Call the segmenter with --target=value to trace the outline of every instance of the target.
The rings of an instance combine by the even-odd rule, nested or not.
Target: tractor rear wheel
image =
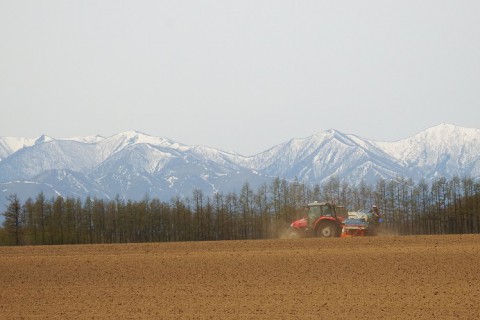
[[[337,230],[334,224],[332,223],[323,223],[325,224],[321,224],[317,227],[316,232],[317,236],[322,237],[336,237],[337,235]]]

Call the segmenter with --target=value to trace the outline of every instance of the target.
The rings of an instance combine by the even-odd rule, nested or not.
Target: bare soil
[[[0,247],[0,318],[13,319],[21,318],[58,319],[81,318],[221,319],[477,319],[480,315],[480,235],[431,236],[312,239],[286,239],[259,241],[235,241],[180,243],[14,247]]]

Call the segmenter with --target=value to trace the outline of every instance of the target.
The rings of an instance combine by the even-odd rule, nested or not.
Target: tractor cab
[[[328,203],[321,203],[316,202],[309,204],[305,207],[307,216],[308,217],[310,221],[314,221],[320,217],[330,217],[334,216],[335,212],[333,206]]]

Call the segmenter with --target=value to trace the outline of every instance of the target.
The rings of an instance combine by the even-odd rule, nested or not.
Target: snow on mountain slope
[[[52,185],[43,183],[24,181],[12,181],[5,183],[0,183],[0,208],[2,208],[0,211],[1,213],[7,204],[5,202],[9,195],[13,194],[17,194],[23,201],[27,200],[29,197],[33,199],[42,191],[47,198],[60,195],[62,194]],[[4,216],[0,216],[0,219]]]
[[[62,139],[58,139],[61,140],[67,140],[80,142],[85,143],[97,143],[105,139],[105,137],[98,135],[90,135],[92,136],[74,137]]]
[[[17,181],[33,182],[37,185],[44,184],[55,185],[59,192],[76,196],[81,195],[86,196],[89,192],[93,195],[104,197],[115,197],[116,193],[124,197],[137,198],[146,194],[158,196],[173,196],[179,193],[191,193],[192,189],[199,188],[211,192],[218,190],[216,185],[226,187],[231,181],[258,181],[258,176],[253,170],[244,168],[235,161],[240,156],[211,148],[199,146],[188,146],[163,138],[154,137],[133,131],[127,131],[108,138],[74,138],[57,140],[42,138],[27,148],[23,148],[0,163],[0,182]]]
[[[36,183],[53,187],[59,195],[68,195],[72,197],[77,197],[84,198],[89,195],[93,195],[102,198],[110,198],[108,193],[103,192],[103,186],[97,184],[95,180],[90,179],[81,173],[66,169],[61,169],[59,170],[48,170],[37,176],[33,179]]]
[[[95,149],[95,145],[87,144],[74,141],[51,140],[43,143],[37,143],[30,147],[21,149],[13,154],[9,157],[0,162],[0,182],[5,182],[15,180],[28,180],[48,170],[56,170],[67,169],[78,172],[84,173],[90,170],[101,161],[101,159]]]
[[[40,140],[45,140],[45,136],[41,136],[43,137],[33,139],[27,138],[5,137],[0,137],[0,161],[5,158],[9,156],[17,151],[26,147],[30,147]]]
[[[181,144],[165,138],[150,136],[139,132],[133,131],[127,131],[104,139],[96,143],[97,149],[100,154],[102,159],[106,159],[116,153],[120,151],[129,146],[141,144],[147,144],[160,147],[166,147],[182,151],[191,148]]]
[[[415,168],[422,171],[426,178],[431,178],[441,176],[450,177],[456,175],[461,177],[467,175],[476,176],[480,175],[479,157],[480,147],[480,129],[463,128],[449,124],[443,124],[430,128],[411,137],[395,142],[376,142],[375,144],[385,152],[395,157],[407,168]]]
[[[256,155],[245,157],[238,154],[202,146],[188,146],[163,138],[150,136],[136,131],[128,131],[106,138],[96,136],[65,139],[55,139],[45,136],[34,139],[12,138],[0,138],[0,154],[4,157],[0,164],[0,183],[4,188],[3,193],[18,192],[21,197],[36,197],[31,192],[45,189],[48,193],[83,197],[90,195],[105,198],[114,198],[117,194],[124,199],[138,199],[147,195],[165,200],[178,195],[189,196],[194,189],[199,189],[208,194],[218,191],[228,192],[240,190],[246,181],[254,188],[276,177],[292,180],[296,178],[308,184],[324,183],[334,176],[353,185],[361,182],[374,183],[380,178],[394,179],[400,176],[418,181],[422,178],[465,176],[480,178],[480,130],[444,124],[426,130],[414,136],[395,142],[377,142],[331,130],[320,132],[307,138],[293,139]]]
[[[112,196],[116,194],[132,196],[136,198],[141,197],[147,194],[163,198],[178,195],[189,195],[196,188],[203,190],[209,194],[219,190],[219,186],[226,187],[229,182],[241,179],[243,184],[247,181],[256,181],[260,178],[250,169],[242,167],[228,160],[229,154],[202,147],[194,147],[187,149],[173,145],[174,148],[142,143],[126,147],[113,155],[88,174],[91,179],[95,179],[98,184],[104,186],[104,190]]]
[[[30,179],[38,175],[47,170],[59,170],[68,169],[86,174],[121,150],[133,145],[147,145],[173,147],[179,150],[187,150],[190,148],[166,139],[153,137],[132,131],[128,131],[105,139],[98,139],[98,142],[85,141],[85,139],[72,139],[56,140],[43,136],[35,141],[29,148],[23,148],[0,163],[0,181],[19,180]]]
[[[352,135],[345,135],[335,130],[329,130],[306,138],[294,139],[270,149],[265,152],[250,158],[250,165],[257,170],[268,175],[284,177],[288,179],[298,178],[304,181],[324,182],[335,176],[342,176],[346,181],[357,183],[364,178],[368,181],[380,178],[391,178],[403,170],[394,159],[371,143],[367,141]]]

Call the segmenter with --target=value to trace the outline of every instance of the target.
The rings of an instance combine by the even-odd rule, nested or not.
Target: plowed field
[[[431,236],[277,240],[139,244],[49,246],[29,247],[0,247],[0,318],[56,318],[60,319],[81,318],[224,319],[468,319],[480,319],[480,235]]]

